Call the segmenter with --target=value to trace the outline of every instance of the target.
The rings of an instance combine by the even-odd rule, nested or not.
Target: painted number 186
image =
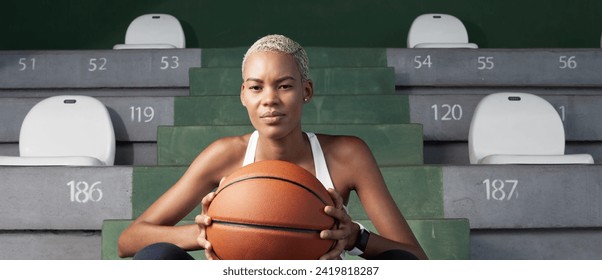
[[[98,202],[103,198],[103,193],[99,186],[102,183],[99,181],[95,182],[90,185],[87,181],[76,181],[72,180],[66,184],[70,187],[70,201],[80,203],[94,202]]]

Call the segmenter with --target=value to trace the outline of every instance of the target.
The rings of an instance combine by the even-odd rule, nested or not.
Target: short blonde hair
[[[293,40],[283,35],[267,35],[258,40],[249,48],[244,56],[242,63],[242,70],[244,73],[244,68],[247,57],[252,54],[258,52],[278,52],[292,55],[300,72],[302,81],[304,82],[309,80],[308,66],[309,62],[308,56],[302,46]]]

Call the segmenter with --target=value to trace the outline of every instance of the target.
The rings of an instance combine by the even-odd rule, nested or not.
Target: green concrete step
[[[115,260],[132,259],[130,258],[120,258],[118,255],[118,251],[117,244],[119,237],[123,231],[133,220],[121,219],[123,220],[105,220],[103,223],[101,233],[101,260]],[[205,259],[203,250],[188,252],[196,259]],[[187,224],[191,224],[195,222],[192,220],[188,220],[186,221],[181,221],[178,225]]]
[[[309,74],[314,83],[314,91],[316,95],[364,94],[392,94],[395,90],[395,80],[393,68],[383,67],[364,67],[360,68],[311,68]],[[242,81],[241,67],[235,68],[191,68],[189,71],[190,91],[190,95],[239,95]]]
[[[418,220],[408,220],[409,225],[429,258],[434,260],[441,259],[445,260],[470,259],[469,223],[467,219],[420,219]],[[102,229],[102,254],[101,258],[104,260],[113,260],[120,259],[117,254],[117,241],[120,234],[131,222],[131,220],[105,220]],[[204,259],[204,252],[201,250],[190,253],[197,259]],[[360,220],[358,221],[374,232],[374,226],[367,220]],[[194,223],[191,220],[185,220],[180,223],[187,224]],[[350,257],[351,260],[358,257]]]
[[[599,185],[590,183],[602,181],[602,165],[474,165],[452,166],[404,165],[400,166],[381,167],[381,171],[391,194],[402,212],[408,218],[465,218],[470,220],[472,229],[479,230],[510,229],[575,228],[600,228],[602,224],[602,216],[598,214],[602,198]],[[350,215],[355,219],[368,219],[356,197],[352,195],[348,204]],[[158,195],[174,182],[165,182],[165,186]],[[134,190],[141,184],[132,182]],[[152,175],[143,175],[154,181]],[[145,183],[144,189],[154,183]],[[132,200],[137,200],[135,190]],[[546,194],[545,199],[541,199],[542,192]],[[150,171],[162,176],[160,172]]]
[[[399,208],[406,218],[426,218],[443,217],[443,200],[441,182],[442,174],[440,168],[423,166],[407,166],[397,167],[381,167],[381,171],[391,194]],[[146,167],[135,167],[133,172],[132,209],[132,217],[136,218],[141,214],[179,179],[186,170],[187,166],[150,166]],[[355,192],[352,192],[348,205],[349,215],[355,219],[368,219]],[[201,211],[199,206],[187,215],[185,219],[193,219]]]
[[[132,192],[132,217],[135,218],[139,216],[155,201],[176,182],[183,175],[187,168],[187,166],[140,166],[138,167],[134,167],[132,183],[134,186]],[[189,219],[193,219],[201,211],[199,206],[186,217]]]
[[[404,216],[409,219],[430,218],[444,218],[443,202],[442,173],[441,168],[433,166],[405,166],[399,166],[381,167],[381,172],[385,180],[387,186],[398,207]],[[369,219],[362,206],[355,192],[352,192],[349,199],[348,208],[350,216],[354,219]]]
[[[408,224],[430,260],[465,260],[470,259],[470,229],[469,220],[465,219],[424,219],[416,220],[408,219]],[[368,227],[372,225],[368,222],[364,225]],[[371,226],[370,228],[374,230]]]
[[[422,126],[418,124],[381,124],[377,125],[359,124],[348,124],[344,125],[304,125],[303,130],[312,132],[339,135],[356,135],[365,141],[371,149],[380,166],[388,166],[423,163],[423,149]],[[159,126],[157,134],[158,152],[158,165],[188,165],[208,145],[218,139],[227,136],[240,135],[251,132],[255,129],[250,126]]]
[[[309,64],[312,68],[331,67],[383,67],[387,66],[387,60],[386,49],[376,48],[339,48],[317,47],[304,47],[309,59]],[[249,47],[238,47],[236,48],[214,48],[202,49],[201,56],[201,63],[202,67],[241,67],[243,57]]]
[[[341,95],[339,96],[316,96],[308,103],[303,106],[303,124],[382,124],[409,123],[408,95]],[[242,105],[238,95],[230,96],[210,96],[176,97],[174,101],[174,125],[246,125],[250,124],[247,111]]]

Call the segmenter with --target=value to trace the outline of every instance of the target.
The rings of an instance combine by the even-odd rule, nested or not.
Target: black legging
[[[373,260],[418,260],[418,258],[414,255],[413,254],[406,251],[400,250],[390,250],[381,253],[373,257],[366,259]]]
[[[133,259],[136,260],[194,260],[194,258],[184,250],[177,246],[173,244],[169,243],[155,243],[147,246],[134,255]]]
[[[174,244],[168,243],[156,243],[148,246],[136,253],[133,259],[136,260],[194,260],[194,258],[184,250]],[[368,259],[373,260],[417,260],[416,256],[408,252],[400,250],[390,250]]]

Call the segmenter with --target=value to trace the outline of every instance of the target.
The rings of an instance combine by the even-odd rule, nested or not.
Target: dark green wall
[[[262,35],[273,33],[285,34],[308,46],[359,47],[405,47],[407,32],[413,19],[420,14],[434,12],[452,14],[461,19],[467,27],[470,40],[484,48],[599,48],[602,28],[602,1],[598,0],[378,0],[254,0],[44,0],[4,0],[0,12],[0,49],[6,50],[43,49],[106,49],[123,42],[126,28],[136,16],[146,13],[168,13],[177,17],[183,24],[187,38],[187,47],[221,47],[246,46]]]

